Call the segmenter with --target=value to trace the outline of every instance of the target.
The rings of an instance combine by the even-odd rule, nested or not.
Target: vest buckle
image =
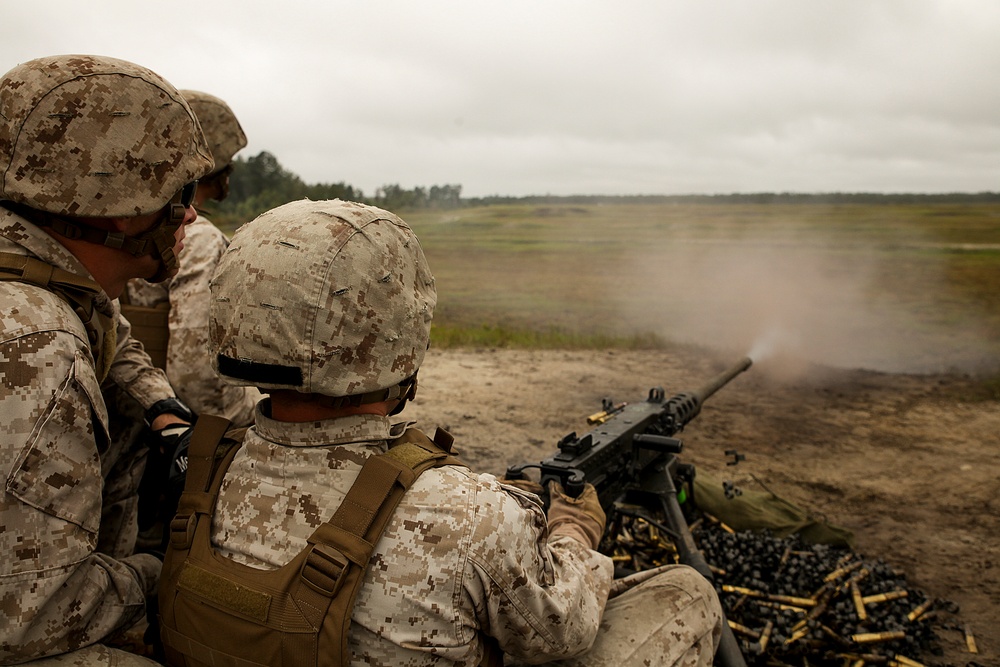
[[[193,541],[196,525],[196,517],[192,514],[178,514],[171,520],[169,528],[170,532],[170,545],[174,548],[180,550],[185,550],[189,549]]]
[[[327,544],[318,543],[312,545],[309,553],[304,562],[301,572],[302,581],[316,592],[331,598],[335,596],[343,584],[349,567],[351,563],[342,552]]]

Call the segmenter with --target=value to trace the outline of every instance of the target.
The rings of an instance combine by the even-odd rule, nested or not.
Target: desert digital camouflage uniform
[[[164,374],[153,366],[106,293],[97,286],[93,301],[98,326],[89,330],[66,300],[48,289],[17,280],[0,281],[0,448],[4,479],[0,511],[0,664],[83,664],[152,664],[146,659],[106,646],[145,614],[147,596],[155,591],[161,566],[156,556],[131,554],[135,538],[135,492],[145,451],[115,447],[108,436],[108,415],[101,385],[118,387],[144,408],[174,395]],[[29,256],[97,285],[78,257],[38,226],[44,224],[60,234],[139,256],[154,255],[164,276],[172,269],[175,234],[188,216],[177,194],[213,167],[197,120],[173,86],[146,68],[118,59],[85,55],[64,55],[36,59],[12,68],[0,81],[0,252]],[[142,239],[88,226],[82,219],[143,216],[157,214],[156,223]]]
[[[136,491],[145,452],[110,448],[107,412],[101,393],[100,380],[82,322],[65,300],[46,289],[20,282],[2,281],[0,285],[0,376],[0,446],[6,484],[0,504],[0,613],[0,663],[11,664],[50,654],[73,651],[113,635],[144,617],[146,596],[156,590],[160,560],[149,554],[131,555],[136,535]],[[173,394],[163,374],[151,366],[144,352],[128,334],[127,323],[117,317],[116,304],[102,292],[94,305],[119,325],[117,332],[117,351],[107,377],[145,407]],[[78,275],[90,276],[76,258],[51,237],[7,209],[0,207],[0,251],[31,255]]]
[[[220,257],[229,244],[225,234],[206,218],[200,215],[196,221],[186,226],[186,238],[180,256],[181,267],[176,276],[162,283],[153,283],[140,279],[131,280],[126,288],[130,302],[137,306],[155,307],[165,302],[170,302],[166,373],[179,398],[196,413],[224,416],[236,425],[246,425],[252,422],[255,406],[261,395],[257,388],[233,386],[223,382],[212,368],[208,345],[208,321],[210,301],[209,282]]]
[[[355,604],[349,638],[353,665],[479,665],[484,633],[497,639],[510,664],[611,665],[710,665],[721,630],[722,616],[714,590],[700,575],[683,565],[664,568],[614,582],[615,597],[608,601],[613,569],[611,560],[568,536],[550,535],[537,497],[500,483],[494,476],[452,466],[425,471],[404,497],[376,548]],[[280,568],[302,550],[313,530],[336,510],[367,457],[386,451],[386,441],[403,430],[381,417],[367,415],[300,424],[276,422],[260,411],[223,483],[213,525],[213,543],[226,557],[257,568]]]
[[[355,605],[349,638],[352,664],[383,665],[479,664],[484,632],[496,638],[506,653],[539,659],[567,656],[587,649],[595,637],[614,569],[610,560],[569,537],[549,538],[542,508],[526,493],[503,486],[492,476],[476,474],[458,466],[425,471],[405,495],[376,548]],[[223,483],[213,524],[214,543],[225,556],[254,567],[279,568],[301,551],[313,530],[335,512],[368,457],[386,450],[386,440],[400,434],[383,416],[363,415],[300,424],[277,422],[259,413]]]
[[[721,609],[713,587],[691,568],[677,565],[614,582],[612,560],[594,550],[571,518],[547,520],[537,496],[460,466],[446,466],[425,471],[407,491],[373,550],[353,611],[348,640],[352,665],[479,665],[488,636],[494,638],[512,663],[578,665],[710,665],[723,627]],[[409,227],[392,213],[353,203],[300,201],[267,212],[237,232],[213,279],[211,341],[221,373],[236,384],[256,383],[266,389],[288,387],[361,405],[370,392],[374,403],[385,399],[385,392],[415,373],[424,358],[436,295],[426,261]],[[380,415],[358,414],[302,423],[271,419],[271,399],[258,403],[256,418],[223,480],[212,523],[212,543],[218,553],[251,568],[277,569],[303,551],[312,532],[338,509],[367,458],[383,452],[405,426]]]

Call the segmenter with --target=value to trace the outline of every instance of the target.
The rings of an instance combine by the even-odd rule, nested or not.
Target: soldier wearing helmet
[[[432,440],[392,418],[415,393],[417,374],[427,350],[436,294],[433,277],[414,233],[399,217],[380,209],[350,202],[302,200],[273,209],[238,230],[213,279],[210,333],[215,366],[228,383],[257,386],[268,393],[240,445],[222,434],[227,426],[203,417],[196,428],[187,483],[171,533],[160,590],[162,634],[168,664],[399,665],[500,664],[499,660],[589,665],[710,663],[721,629],[721,609],[711,585],[684,565],[614,584],[619,596],[609,602],[613,572],[611,559],[595,551],[606,519],[591,485],[575,500],[551,484],[548,517],[537,495],[490,475],[472,472],[451,454],[450,437],[439,431]]]
[[[187,227],[180,271],[169,280],[155,283],[142,279],[130,281],[122,298],[124,314],[135,325],[135,319],[148,320],[151,312],[168,313],[166,330],[156,331],[159,343],[151,346],[162,351],[162,357],[150,354],[166,371],[169,380],[180,398],[196,413],[207,413],[225,416],[236,425],[248,425],[252,420],[254,407],[261,394],[256,389],[248,387],[235,387],[222,382],[212,369],[208,351],[209,281],[222,254],[228,245],[228,238],[200,212],[210,200],[220,202],[228,196],[229,180],[235,154],[248,143],[243,129],[229,106],[220,98],[198,91],[180,90],[199,120],[214,157],[214,171],[199,180],[194,204],[200,215]]]
[[[8,601],[0,631],[0,663],[20,663],[46,656],[70,654],[72,660],[149,662],[102,644],[144,617],[146,596],[156,590],[160,561],[150,554],[133,554],[136,531],[136,489],[146,454],[142,448],[124,447],[109,437],[108,411],[100,386],[118,386],[143,407],[146,419],[163,444],[182,442],[190,415],[119,316],[116,300],[130,279],[165,280],[176,272],[186,224],[194,219],[193,198],[197,180],[212,170],[212,159],[197,119],[179,92],[159,75],[133,63],[103,56],[69,55],[36,59],[14,67],[0,79],[0,299],[6,305],[0,319],[0,355],[4,380],[0,393],[0,446],[7,475],[0,501],[0,547],[6,555],[0,566],[0,598]]]
[[[222,254],[228,245],[228,239],[202,212],[209,201],[223,201],[227,196],[234,155],[248,143],[243,129],[229,105],[219,98],[201,91],[181,90],[182,95],[199,120],[214,159],[214,171],[199,180],[194,205],[199,214],[196,220],[185,227],[185,239],[179,272],[170,279],[156,283],[140,278],[130,281],[120,299],[123,314],[133,326],[132,335],[140,339],[156,366],[163,369],[179,398],[197,414],[205,413],[225,416],[236,425],[245,426],[252,422],[254,408],[261,395],[256,388],[234,386],[224,383],[214,371],[208,353],[209,281]],[[163,526],[169,522],[179,489],[165,489],[161,464],[148,466],[140,494],[140,543],[155,547],[163,538]],[[116,436],[127,439],[143,436],[127,425],[136,423],[134,416],[141,413],[140,407],[118,392],[112,421]]]

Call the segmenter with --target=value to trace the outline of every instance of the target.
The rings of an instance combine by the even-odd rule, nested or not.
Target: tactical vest
[[[169,322],[170,304],[169,300],[152,307],[142,306],[132,304],[126,287],[119,299],[122,314],[131,324],[131,335],[142,343],[145,350],[150,357],[154,366],[166,371],[167,354],[169,338]]]
[[[186,486],[170,529],[170,542],[164,563],[159,595],[161,635],[168,665],[186,666],[223,665],[235,667],[349,665],[348,634],[354,603],[372,552],[403,495],[423,471],[431,467],[463,464],[451,454],[452,436],[439,429],[433,441],[416,429],[409,429],[383,454],[369,457],[338,510],[309,537],[307,547],[288,563],[275,570],[261,570],[237,563],[215,552],[210,543],[212,519],[223,478],[240,445],[223,437],[229,421],[205,414],[199,418],[191,441]],[[495,644],[489,644],[485,664],[502,664]]]
[[[38,258],[14,253],[0,252],[0,280],[28,283],[54,293],[71,306],[85,328],[99,381],[103,381],[107,375],[116,352],[116,338],[117,330],[114,322],[95,307],[94,300],[103,290],[95,281],[56,267]]]

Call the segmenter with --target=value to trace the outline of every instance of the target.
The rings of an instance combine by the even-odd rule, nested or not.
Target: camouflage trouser
[[[23,664],[35,667],[91,667],[96,665],[118,667],[156,667],[160,664],[149,659],[135,654],[101,645],[93,645],[73,652],[36,660]]]
[[[561,667],[617,667],[658,665],[681,667],[707,667],[711,664],[721,636],[723,619],[721,608],[716,592],[710,583],[689,566],[675,565],[642,572],[614,582],[595,643],[589,651],[576,658],[547,663]],[[505,664],[515,665],[517,661],[507,660]]]

